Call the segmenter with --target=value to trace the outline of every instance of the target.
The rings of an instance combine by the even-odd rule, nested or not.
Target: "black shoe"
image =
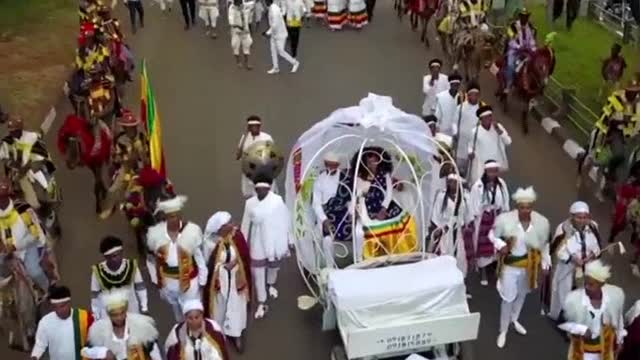
[[[185,31],[189,30],[190,26],[189,24],[185,24],[184,29]]]

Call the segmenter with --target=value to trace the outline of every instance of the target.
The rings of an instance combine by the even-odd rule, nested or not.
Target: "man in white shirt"
[[[234,0],[230,6],[228,12],[228,18],[231,34],[231,44],[234,55],[236,59],[236,63],[239,68],[243,66],[240,57],[241,50],[244,57],[244,65],[247,70],[251,70],[252,67],[249,63],[250,50],[253,42],[249,25],[250,23],[252,12],[250,5],[244,4],[242,0]]]
[[[519,188],[512,197],[516,204],[516,209],[499,215],[492,230],[489,234],[489,238],[493,243],[498,254],[497,289],[501,298],[499,335],[497,339],[497,346],[502,349],[506,343],[508,329],[512,323],[519,335],[526,335],[527,331],[519,321],[519,317],[527,295],[530,291],[537,288],[542,278],[541,270],[549,270],[551,263],[549,251],[549,237],[550,231],[549,222],[546,217],[533,210],[533,205],[537,198],[535,191],[531,186],[525,189]]]
[[[281,261],[289,255],[289,248],[292,247],[291,221],[288,209],[282,198],[271,191],[272,180],[264,176],[260,176],[255,179],[256,195],[246,201],[242,221],[241,230],[248,240],[250,250],[252,278],[258,304],[254,317],[258,319],[263,318],[268,309],[266,304],[267,298],[267,291],[272,298],[278,298],[278,292],[275,286]]]
[[[459,105],[457,110],[459,114],[456,119],[457,135],[456,147],[455,151],[458,168],[463,172],[467,170],[468,150],[469,145],[473,140],[473,133],[478,124],[478,120],[477,111],[480,106],[480,88],[477,83],[471,83],[467,86],[466,97],[462,105]]]
[[[243,134],[240,140],[236,154],[236,160],[241,160],[246,155],[246,151],[253,145],[259,142],[273,143],[272,137],[267,133],[261,131],[262,121],[257,115],[252,115],[247,118],[247,132]],[[245,199],[249,198],[255,195],[254,186],[253,181],[243,174],[241,175],[241,185],[242,193]]]
[[[556,243],[556,253],[557,260],[553,274],[549,317],[558,322],[566,298],[573,288],[579,287],[583,284],[585,266],[588,262],[597,258],[600,254],[598,225],[591,218],[588,204],[578,200],[570,206],[570,218],[559,225],[556,230],[554,237],[554,243]]]
[[[324,258],[333,261],[333,240],[332,233],[338,224],[334,223],[336,220],[340,221],[341,219],[330,219],[325,210],[324,206],[328,203],[330,199],[336,195],[339,186],[340,176],[339,165],[340,167],[340,159],[335,153],[327,153],[324,157],[325,170],[321,171],[314,183],[313,188],[312,206],[316,217],[316,223],[323,237],[323,246]]]
[[[187,199],[185,196],[177,196],[172,199],[159,202],[156,211],[164,214],[165,220],[149,228],[147,235],[147,245],[149,249],[155,256],[155,264],[151,264],[153,268],[149,268],[152,281],[159,287],[161,297],[170,304],[177,321],[181,321],[183,317],[182,304],[189,299],[199,299],[201,295],[200,288],[205,285],[208,278],[208,269],[201,248],[203,241],[203,234],[199,226],[182,218],[181,212]]]
[[[563,309],[567,322],[559,325],[560,329],[566,331],[570,337],[570,345],[567,359],[594,360],[617,359],[619,350],[627,333],[624,322],[623,314],[625,295],[621,288],[606,283],[612,274],[610,266],[603,264],[599,259],[585,265],[585,286],[570,292],[564,304]]]
[[[482,175],[484,171],[483,164],[489,160],[494,160],[501,164],[501,169],[504,173],[508,170],[509,166],[506,150],[507,146],[511,145],[512,140],[505,128],[494,118],[491,106],[483,104],[477,111],[479,122],[479,126],[474,127],[472,139],[468,148],[469,158],[469,168],[466,176],[470,178],[470,182],[475,183]]]
[[[154,319],[148,316],[136,313],[128,313],[129,293],[125,290],[117,289],[105,295],[104,300],[108,316],[93,323],[89,329],[87,345],[81,351],[83,358],[100,360],[104,359],[125,360],[131,359],[152,360],[162,360],[161,354],[157,344],[159,334]]]
[[[107,316],[106,307],[103,299],[106,294],[116,289],[120,289],[127,292],[129,296],[128,304],[129,306],[128,312],[132,313],[147,312],[148,308],[147,291],[136,259],[128,259],[123,257],[123,243],[121,239],[113,236],[107,236],[101,241],[100,250],[103,255],[105,260],[93,266],[91,274],[91,290],[92,294],[91,305],[93,314],[96,319],[104,318]]]
[[[278,56],[282,57],[286,61],[292,65],[291,73],[296,73],[301,63],[286,52],[285,47],[288,34],[284,18],[284,14],[278,5],[271,0],[266,0],[269,7],[268,12],[269,29],[264,34],[270,38],[270,44],[273,67],[268,72],[268,74],[276,74],[280,73]]]
[[[438,59],[432,59],[429,63],[429,69],[430,73],[423,77],[423,92],[425,97],[422,108],[422,113],[423,117],[434,114],[435,110],[436,95],[441,92],[449,89],[449,83],[447,75],[440,73],[442,62]]]
[[[34,346],[31,353],[31,360],[38,360],[42,358],[44,354],[48,350],[49,360],[70,360],[80,358],[80,352],[84,344],[83,339],[86,340],[89,328],[93,320],[91,313],[81,309],[71,307],[71,293],[67,287],[54,285],[49,290],[49,300],[52,306],[53,311],[46,315],[40,320],[36,334]]]
[[[438,120],[438,131],[453,137],[457,136],[457,124],[459,115],[458,106],[461,104],[463,95],[459,91],[462,79],[460,75],[455,73],[448,76],[449,85],[449,89],[441,92],[436,95],[435,114]]]

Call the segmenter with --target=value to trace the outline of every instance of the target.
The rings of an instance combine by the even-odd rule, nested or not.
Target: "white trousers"
[[[252,275],[258,303],[262,304],[266,303],[267,299],[267,286],[273,286],[276,284],[279,267],[268,267],[251,267]]]
[[[505,332],[508,330],[510,323],[518,320],[523,307],[524,303],[526,299],[526,293],[519,293],[513,302],[508,302],[502,299],[500,314],[500,333]]]
[[[219,10],[217,6],[204,6],[200,5],[199,10],[199,16],[204,22],[206,27],[216,28],[218,16],[219,16]]]
[[[250,49],[253,41],[250,33],[241,34],[234,31],[231,35],[231,44],[234,56],[239,56],[242,49],[242,54],[246,55],[250,55]]]
[[[180,290],[178,281],[174,279],[165,279],[165,283],[164,287],[160,289],[160,297],[170,304],[171,307],[177,322],[183,321],[184,317],[182,309],[182,305],[186,300],[197,299],[201,298],[197,277],[191,279],[189,289],[184,293]]]
[[[278,55],[288,62],[292,65],[296,63],[296,60],[291,57],[285,50],[286,38],[277,38],[271,37],[270,41],[271,49],[271,54],[273,66],[274,69],[279,69]]]

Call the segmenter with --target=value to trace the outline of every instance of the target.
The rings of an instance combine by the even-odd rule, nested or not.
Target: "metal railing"
[[[543,97],[546,102],[547,108],[551,107],[553,112],[553,116],[557,121],[567,120],[576,131],[577,140],[586,142],[592,129],[594,124],[598,118],[598,115],[581,101],[576,95],[576,89],[569,87],[563,85],[551,76],[546,86]]]
[[[588,16],[593,20],[611,32],[621,37],[625,43],[631,42],[640,43],[640,37],[638,34],[638,26],[633,17],[627,0],[623,0],[618,4],[608,4],[607,2],[599,0],[590,0],[588,6]]]

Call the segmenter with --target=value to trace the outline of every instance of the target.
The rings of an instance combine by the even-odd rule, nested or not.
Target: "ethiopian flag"
[[[141,118],[146,127],[149,138],[150,159],[152,168],[159,172],[162,176],[166,176],[166,171],[165,162],[162,144],[162,132],[160,118],[158,112],[153,90],[150,83],[145,60],[142,62],[141,85]]]

